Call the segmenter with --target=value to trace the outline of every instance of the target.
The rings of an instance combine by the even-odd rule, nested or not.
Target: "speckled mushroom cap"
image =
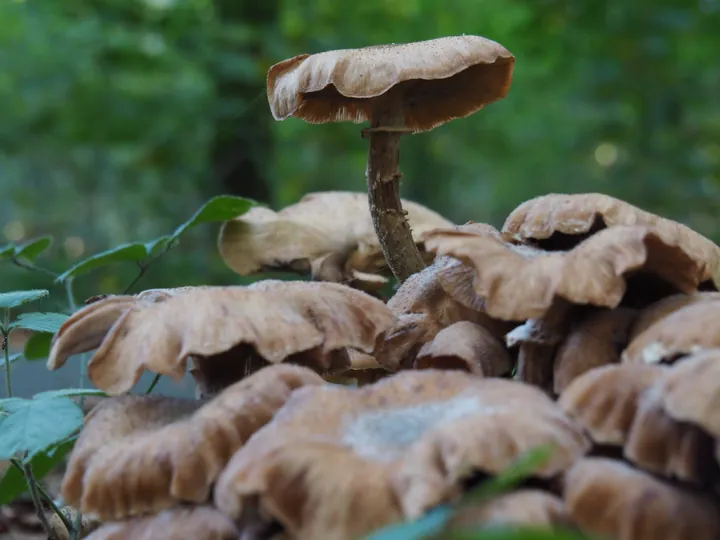
[[[207,402],[151,396],[126,396],[108,399],[101,403],[86,417],[85,426],[71,454],[62,485],[62,495],[66,502],[86,513],[104,520],[115,520],[159,511],[183,502],[203,503],[208,499],[211,486],[233,453],[282,406],[294,390],[302,386],[324,384],[322,378],[311,370],[299,366],[279,365],[265,368],[226,389],[218,396]]]
[[[671,363],[680,357],[707,349],[720,348],[720,300],[710,300],[692,303],[674,311],[650,325],[643,331],[634,337],[622,354],[622,361],[628,363],[644,363],[648,364],[663,363]]]
[[[303,54],[273,65],[267,74],[267,96],[274,119],[281,120],[293,116],[311,123],[348,121],[357,123],[372,119],[373,99],[393,93],[402,110],[407,127],[417,132],[430,130],[451,120],[468,116],[488,104],[503,98],[510,88],[515,57],[498,43],[479,36],[462,35],[404,44],[384,45],[332,51],[311,55]]]
[[[107,523],[90,535],[86,540],[189,540],[236,540],[239,536],[239,532],[229,518],[216,509],[209,506],[192,506],[190,507],[181,507],[163,511],[157,514],[118,522]]]
[[[474,287],[478,295],[486,300],[486,310],[489,315],[500,319],[520,321],[543,317],[558,298],[572,303],[614,308],[619,305],[627,290],[626,276],[639,273],[656,276],[677,290],[690,293],[696,290],[702,276],[703,266],[686,252],[683,245],[667,241],[656,228],[640,226],[618,226],[601,231],[591,236],[567,252],[549,252],[527,246],[507,243],[490,234],[449,230],[437,230],[427,234],[425,244],[428,251],[457,258],[475,269]]]
[[[140,309],[132,308],[125,311],[115,323],[88,364],[88,374],[95,386],[111,394],[122,394],[131,389],[145,369],[178,379],[184,376],[188,359],[192,357],[213,359],[228,364],[229,373],[235,374],[230,364],[242,364],[248,356],[257,355],[265,362],[273,364],[285,361],[308,365],[321,372],[346,369],[349,365],[346,346],[371,354],[379,338],[393,324],[393,315],[384,303],[362,292],[340,284],[319,282],[294,282],[266,280],[244,287],[206,287],[169,298],[165,301]]]
[[[602,458],[586,458],[578,461],[566,472],[564,479],[564,497],[567,510],[571,518],[584,532],[618,540],[716,540],[720,534],[720,508],[713,498],[666,483],[623,462]]]
[[[402,517],[414,519],[429,508],[458,494],[463,479],[477,470],[491,474],[504,469],[521,454],[539,446],[550,445],[554,450],[549,460],[534,472],[541,478],[554,477],[587,451],[588,442],[577,425],[567,419],[554,402],[534,387],[502,379],[486,379],[455,371],[404,371],[359,389],[332,386],[297,390],[271,423],[261,430],[233,458],[217,482],[215,493],[216,505],[231,516],[238,519],[251,504],[283,523],[289,534],[299,539],[356,537]]]
[[[363,278],[362,273],[370,273],[376,280],[388,272],[370,215],[367,193],[333,191],[312,193],[305,196],[296,203],[277,212],[261,207],[254,207],[244,215],[224,223],[219,234],[218,247],[224,262],[239,275],[248,275],[266,270],[283,269],[305,274],[312,273],[315,278],[326,281],[344,282]],[[452,223],[433,211],[417,203],[401,200],[415,240],[420,245],[423,232],[440,227],[451,227]],[[380,279],[380,285],[387,280]]]

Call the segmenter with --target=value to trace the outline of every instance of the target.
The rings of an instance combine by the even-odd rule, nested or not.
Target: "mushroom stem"
[[[401,203],[399,188],[401,174],[399,170],[399,144],[403,131],[407,131],[402,108],[396,105],[393,99],[380,99],[373,105],[372,128],[363,133],[369,140],[369,150],[366,174],[367,178],[370,210],[375,230],[384,256],[391,270],[400,283],[410,276],[426,267],[415,243]]]

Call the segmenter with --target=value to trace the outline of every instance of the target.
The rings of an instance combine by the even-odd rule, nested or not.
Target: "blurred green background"
[[[248,196],[278,207],[294,202],[308,191],[334,189],[364,190],[366,146],[354,124],[310,125],[295,119],[275,123],[269,111],[263,81],[271,64],[303,52],[417,40],[462,33],[479,34],[503,43],[516,57],[514,81],[508,97],[471,116],[423,134],[403,138],[403,196],[424,203],[459,223],[471,219],[500,225],[507,213],[523,200],[548,191],[603,191],[686,223],[716,240],[720,235],[716,211],[720,203],[720,0],[682,0],[579,2],[571,0],[370,0],[342,3],[327,0],[67,0],[1,0],[0,9],[0,244],[52,233],[57,238],[52,250],[38,262],[60,272],[78,260],[122,242],[146,241],[171,230],[211,196],[224,193]],[[222,265],[215,248],[216,227],[204,227],[185,238],[181,245],[151,269],[138,288],[204,283],[236,283],[241,280]],[[95,272],[76,283],[78,297],[121,291],[138,270],[121,265]],[[49,286],[46,277],[3,264],[0,269],[1,290]]]

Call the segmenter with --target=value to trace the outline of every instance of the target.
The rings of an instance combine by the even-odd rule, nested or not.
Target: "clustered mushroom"
[[[397,135],[407,130],[420,131],[469,113],[507,92],[513,57],[494,42],[468,36],[418,44],[300,56],[270,68],[268,93],[276,119],[293,115],[315,122],[370,119],[373,124],[368,172],[373,220],[387,264],[402,282],[387,304],[360,289],[356,281],[383,274],[363,195],[319,193],[277,213],[263,208],[224,225],[219,248],[226,262],[241,275],[279,267],[313,275],[315,282],[262,280],[247,286],[189,287],[98,299],[71,316],[55,336],[48,366],[56,370],[73,354],[95,350],[87,371],[94,385],[111,395],[94,407],[72,452],[62,486],[63,500],[100,524],[89,538],[355,540],[393,523],[417,520],[443,505],[454,509],[440,534],[501,525],[571,530],[621,540],[720,539],[720,340],[720,296],[712,281],[720,261],[720,247],[685,226],[602,194],[550,194],[519,205],[500,230],[481,222],[456,226],[431,211],[407,204],[416,234],[388,239],[401,205],[382,186],[395,178]],[[198,389],[197,400],[131,394],[143,370],[179,379],[189,365]],[[521,483],[483,500],[465,496],[538,447],[549,451]],[[429,266],[412,264],[407,244],[421,246]],[[456,95],[452,105],[439,103],[446,95]],[[444,61],[449,50],[457,62]]]

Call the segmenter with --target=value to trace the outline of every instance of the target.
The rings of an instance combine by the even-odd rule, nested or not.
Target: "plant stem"
[[[56,278],[59,274],[47,269],[40,267],[29,261],[24,261],[13,257],[12,262],[17,266],[23,268],[27,270],[34,271]]]
[[[160,374],[156,374],[148,388],[145,393],[146,395],[150,394],[158,383],[161,377],[161,375]]]
[[[404,117],[401,108],[391,96],[385,100],[378,99],[373,108],[372,128],[362,134],[370,139],[366,176],[367,180],[370,209],[374,226],[381,248],[389,267],[399,282],[405,281],[409,276],[422,270],[425,265],[415,243],[401,203],[399,188],[401,175],[399,171],[399,143],[404,129]]]
[[[20,467],[26,480],[37,516],[40,521],[42,526],[50,540],[58,540],[57,536],[50,526],[43,509],[38,485],[33,476],[32,469],[30,463],[19,465],[16,460],[12,460],[16,467]],[[46,498],[53,509],[59,516],[67,527],[67,520],[49,497]],[[72,530],[70,527],[68,531]]]
[[[145,274],[150,263],[146,264],[138,262],[139,272],[136,276],[128,285],[121,294],[127,294],[135,285]]]
[[[73,287],[73,278],[69,278],[64,282],[67,300],[69,309],[71,313],[75,311],[77,307],[74,294]]]
[[[11,367],[10,363],[9,346],[9,335],[10,309],[4,309],[4,319],[2,329],[2,344],[5,366],[5,379],[6,393],[8,398],[12,397]]]

